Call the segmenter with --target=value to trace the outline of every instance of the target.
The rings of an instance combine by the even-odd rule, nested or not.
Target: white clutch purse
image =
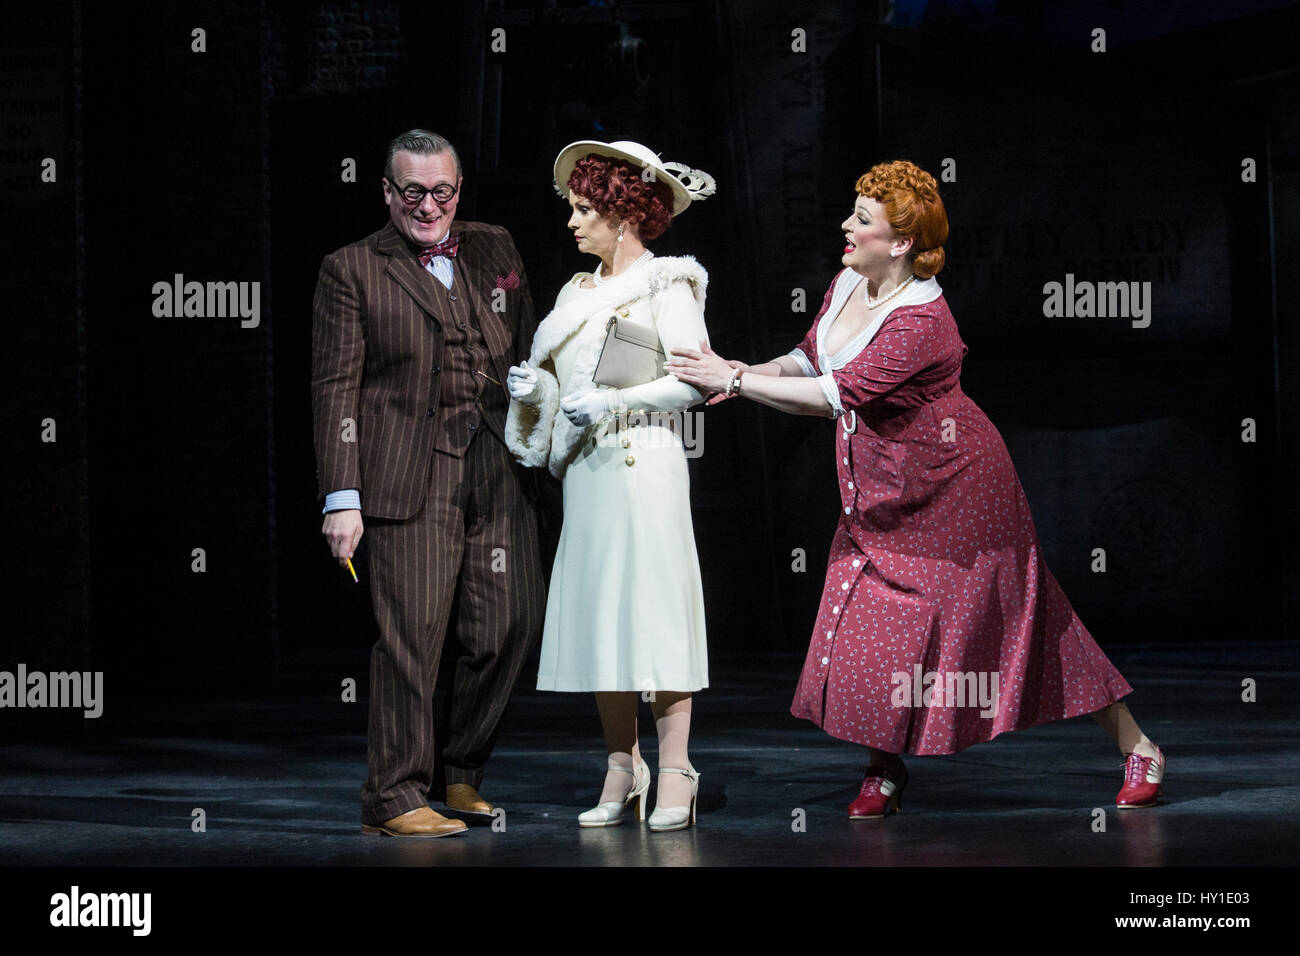
[[[607,334],[593,378],[595,384],[621,388],[647,383],[663,376],[666,357],[654,328],[612,316],[607,323]]]

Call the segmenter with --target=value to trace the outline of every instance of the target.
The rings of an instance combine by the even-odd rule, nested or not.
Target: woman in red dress
[[[833,736],[869,747],[869,768],[849,812],[851,819],[879,818],[899,809],[907,774],[900,754],[949,755],[1008,731],[1090,713],[1115,739],[1127,763],[1119,808],[1151,807],[1158,801],[1165,756],[1140,730],[1121,698],[1133,691],[1086,630],[1045,564],[1028,505],[1008,452],[996,428],[959,385],[962,356],[967,352],[935,277],[943,265],[948,220],[934,178],[908,161],[877,164],[856,182],[855,210],[841,226],[846,241],[842,264],[809,331],[796,350],[759,366],[724,360],[710,350],[676,350],[666,370],[699,389],[718,393],[711,402],[739,395],[789,413],[837,417],[836,458],[841,507],[818,617],[791,710]]]

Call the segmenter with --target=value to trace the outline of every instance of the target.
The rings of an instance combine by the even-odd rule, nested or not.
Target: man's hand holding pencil
[[[340,565],[350,571],[355,581],[359,581],[351,561],[364,531],[361,512],[355,509],[349,509],[329,512],[325,515],[322,531],[328,542],[333,556],[337,559]]]

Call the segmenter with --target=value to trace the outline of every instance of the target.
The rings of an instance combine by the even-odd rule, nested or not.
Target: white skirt
[[[556,691],[696,691],[708,686],[706,636],[702,586],[691,518],[687,464],[681,440],[665,427],[643,425],[587,442],[563,478],[563,523],[551,579],[542,642],[537,689]]]

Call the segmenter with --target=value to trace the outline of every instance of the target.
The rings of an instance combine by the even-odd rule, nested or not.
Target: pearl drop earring
[[[624,242],[624,234],[625,224],[620,223],[618,230],[617,242]]]

